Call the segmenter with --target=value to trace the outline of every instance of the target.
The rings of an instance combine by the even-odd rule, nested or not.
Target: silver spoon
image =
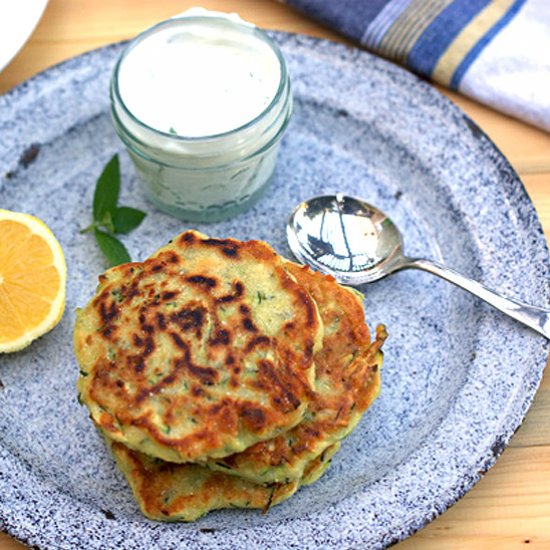
[[[287,237],[290,248],[298,260],[318,270],[331,275],[340,283],[352,286],[356,286],[375,281],[400,269],[415,268],[432,273],[472,293],[506,314],[550,339],[550,310],[526,304],[503,296],[445,266],[426,259],[406,257],[403,253],[402,239],[399,230],[383,212],[359,199],[338,194],[334,196],[316,197],[300,204],[292,214],[287,225]]]

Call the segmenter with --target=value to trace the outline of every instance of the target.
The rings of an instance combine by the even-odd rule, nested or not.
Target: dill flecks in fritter
[[[209,238],[192,230],[184,233],[143,262],[119,266],[102,274],[96,295],[78,315],[75,330],[75,350],[80,366],[79,395],[109,445],[145,516],[160,521],[192,521],[212,510],[227,508],[268,508],[289,498],[300,486],[315,482],[324,472],[344,439],[353,429],[380,391],[381,348],[387,334],[381,325],[372,341],[364,316],[362,297],[355,291],[338,285],[333,278],[284,260],[264,242]]]
[[[309,463],[327,448],[340,441],[351,432],[372,402],[378,395],[380,388],[381,347],[386,337],[385,329],[381,326],[377,328],[375,341],[371,342],[368,328],[365,322],[363,305],[357,293],[336,283],[333,278],[287,261],[286,267],[302,287],[311,295],[318,305],[324,327],[323,348],[313,356],[316,367],[315,392],[310,402],[304,419],[294,428],[270,440],[257,443],[239,454],[208,462],[209,467],[259,483],[274,483],[301,479]]]
[[[313,354],[319,349],[322,338],[322,326],[316,304],[287,271],[281,258],[264,242],[211,239],[192,230],[179,236],[144,262],[126,264],[113,268],[102,275],[96,295],[77,316],[74,338],[81,374],[78,384],[81,400],[88,406],[94,423],[108,437],[144,453],[173,462],[187,462],[227,456],[290,429],[302,420],[313,392],[314,376]],[[259,293],[273,298],[258,303]]]

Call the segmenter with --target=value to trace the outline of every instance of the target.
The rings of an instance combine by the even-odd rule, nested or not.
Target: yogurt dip
[[[252,35],[236,36],[226,30],[221,31],[198,21],[190,21],[184,31],[176,25],[162,28],[148,39],[140,42],[129,51],[120,69],[118,79],[121,99],[132,114],[145,124],[157,130],[189,137],[199,137],[225,133],[240,127],[257,117],[268,107],[277,92],[280,79],[280,63],[272,47]]]
[[[273,172],[279,143],[291,115],[292,101],[289,79],[283,58],[277,46],[264,32],[245,22],[222,16],[200,15],[168,20],[142,33],[127,46],[117,64],[111,82],[111,106],[115,129],[127,148],[145,185],[148,196],[162,209],[181,218],[194,221],[214,221],[234,215],[252,204],[265,188]]]

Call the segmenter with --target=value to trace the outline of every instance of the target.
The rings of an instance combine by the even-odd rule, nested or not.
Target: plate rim
[[[536,223],[532,230],[545,249],[545,272],[550,274],[550,257],[548,253],[548,246],[536,211],[523,183],[508,160],[482,129],[465,113],[449,99],[429,84],[406,70],[361,49],[344,45],[328,40],[295,33],[276,31],[269,31],[270,35],[281,41],[293,39],[313,49],[318,46],[342,53],[365,56],[375,63],[399,74],[406,74],[411,83],[422,88],[444,109],[450,109],[458,118],[463,120],[468,129],[489,148],[504,170],[508,172],[520,192],[522,201],[529,205]],[[39,88],[42,82],[55,77],[57,73],[61,74],[80,64],[88,57],[99,55],[100,53],[120,48],[128,41],[122,41],[109,44],[67,59],[39,73],[0,96],[0,109],[5,105],[9,107],[11,101],[35,88]],[[484,474],[478,471],[478,475],[465,475],[462,483],[456,487],[451,497],[435,510],[432,515],[403,525],[401,530],[380,541],[384,547],[404,539],[416,532],[446,510],[466,494]],[[507,425],[508,429],[493,442],[491,455],[478,457],[484,466],[484,473],[494,464],[507,445],[514,432],[522,423],[536,393],[544,369],[544,365],[538,369],[538,382],[527,392],[520,411],[516,411],[517,423],[513,425]],[[0,517],[0,528],[5,528],[9,535],[27,544],[42,544],[46,541],[39,535],[24,537],[4,518]],[[544,346],[541,337],[540,352],[545,365],[550,349],[550,342],[544,340]],[[6,447],[0,445],[0,455],[5,454]],[[352,543],[361,543],[361,539],[354,539]],[[192,544],[194,539],[189,539]]]

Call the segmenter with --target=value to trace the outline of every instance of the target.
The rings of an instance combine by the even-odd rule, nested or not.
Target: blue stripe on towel
[[[376,18],[379,13],[390,0],[286,0],[287,3],[309,15],[317,19],[318,21],[338,30],[353,39],[360,41],[366,28],[371,21]]]
[[[527,0],[517,0],[500,20],[492,27],[490,31],[485,34],[467,54],[457,68],[452,77],[449,87],[454,90],[458,88],[462,79],[470,66],[475,61],[482,51],[490,42],[513,18],[518,12]]]
[[[380,55],[388,56],[388,52],[384,51],[383,42],[406,8],[419,0],[281,0],[287,3],[362,44]],[[432,78],[441,58],[460,38],[460,33],[469,26],[482,11],[490,8],[493,3],[497,7],[503,4],[498,0],[452,0],[426,27],[411,46],[409,53],[402,60],[407,67],[426,78]],[[444,82],[452,89],[457,89],[467,71],[483,50],[499,32],[510,22],[527,0],[516,0],[511,2],[510,8],[483,34],[478,37],[470,35],[473,45],[465,54],[463,59],[455,59],[458,64],[453,72],[454,67],[448,67],[449,73]],[[426,0],[425,6],[431,5],[437,0]],[[419,12],[419,20],[424,12]],[[477,32],[473,27],[472,32]]]
[[[380,11],[375,18],[372,19],[364,31],[361,41],[362,44],[368,48],[376,50],[388,30],[399,16],[407,7],[412,0],[387,0],[384,7]]]
[[[428,26],[412,48],[405,63],[417,73],[429,78],[441,56],[456,37],[468,24],[491,0],[456,0],[442,11],[440,15]]]

